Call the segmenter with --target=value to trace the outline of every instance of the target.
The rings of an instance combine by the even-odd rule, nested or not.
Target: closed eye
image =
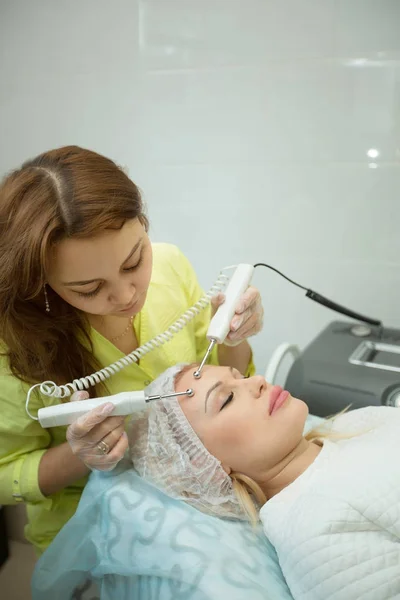
[[[90,298],[96,296],[99,292],[102,286],[102,284],[98,284],[100,285],[94,290],[90,292],[76,292],[79,296],[87,298]],[[123,270],[125,273],[134,271],[138,269],[142,263],[143,261],[143,253],[142,253],[139,258],[138,262],[130,267],[125,267]]]
[[[124,268],[124,272],[130,272],[135,270],[139,268],[143,261],[143,253],[141,253],[140,257],[137,263],[134,265],[130,267],[126,267]]]
[[[79,296],[89,298],[96,296],[100,290],[101,286],[102,288],[101,283],[94,291],[90,292],[76,292]]]
[[[221,407],[221,411],[222,410],[232,401],[234,397],[234,393],[232,391]]]

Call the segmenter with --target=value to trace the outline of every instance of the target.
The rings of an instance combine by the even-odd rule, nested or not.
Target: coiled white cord
[[[46,381],[40,384],[36,384],[31,387],[28,392],[26,402],[26,412],[33,420],[39,420],[29,412],[29,403],[31,395],[34,389],[38,387],[43,395],[50,397],[65,398],[77,391],[87,389],[109,378],[130,364],[134,363],[153,350],[163,345],[170,340],[203,310],[207,307],[213,296],[224,290],[229,278],[223,272],[235,267],[231,266],[223,269],[214,284],[206,294],[202,297],[165,331],[122,358],[108,366],[91,375],[77,379],[70,383],[58,386],[53,381]]]

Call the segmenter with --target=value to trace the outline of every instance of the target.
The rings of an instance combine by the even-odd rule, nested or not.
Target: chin
[[[304,401],[300,399],[296,398],[297,402],[299,403],[303,410],[306,416],[308,416],[309,412],[309,408],[305,401]]]
[[[288,417],[290,413],[291,416],[300,427],[304,426],[309,413],[308,405],[304,401],[299,399],[295,397],[292,397],[288,406]]]
[[[297,408],[298,412],[298,418],[301,423],[301,424],[304,429],[306,422],[306,420],[309,414],[309,409],[307,404],[302,400],[296,398],[297,404],[298,404]]]

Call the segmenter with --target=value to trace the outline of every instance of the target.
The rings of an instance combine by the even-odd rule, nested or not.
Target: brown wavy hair
[[[126,221],[139,218],[147,229],[148,225],[139,189],[113,161],[94,152],[74,146],[68,146],[46,152],[27,162],[4,178],[0,186],[0,335],[3,353],[8,359],[10,370],[14,376],[29,384],[51,379],[59,385],[89,374],[101,368],[94,356],[89,331],[89,325],[85,314],[64,301],[47,285],[51,313],[46,313],[44,291],[49,254],[53,246],[66,238],[88,238],[96,236],[108,229],[120,229]]]

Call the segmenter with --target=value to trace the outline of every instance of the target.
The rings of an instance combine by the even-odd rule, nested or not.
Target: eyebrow
[[[100,278],[96,278],[94,279],[81,281],[63,282],[63,285],[68,286],[82,286],[99,281],[102,279]],[[142,241],[142,238],[140,238],[131,251],[127,257],[123,262],[121,266],[122,266],[132,257],[139,247]]]
[[[220,386],[221,386],[223,382],[222,381],[218,381],[212,385],[207,392],[205,398],[205,413],[207,410],[207,403],[212,392]],[[234,370],[233,367],[230,366],[229,368],[232,375],[234,374]]]

